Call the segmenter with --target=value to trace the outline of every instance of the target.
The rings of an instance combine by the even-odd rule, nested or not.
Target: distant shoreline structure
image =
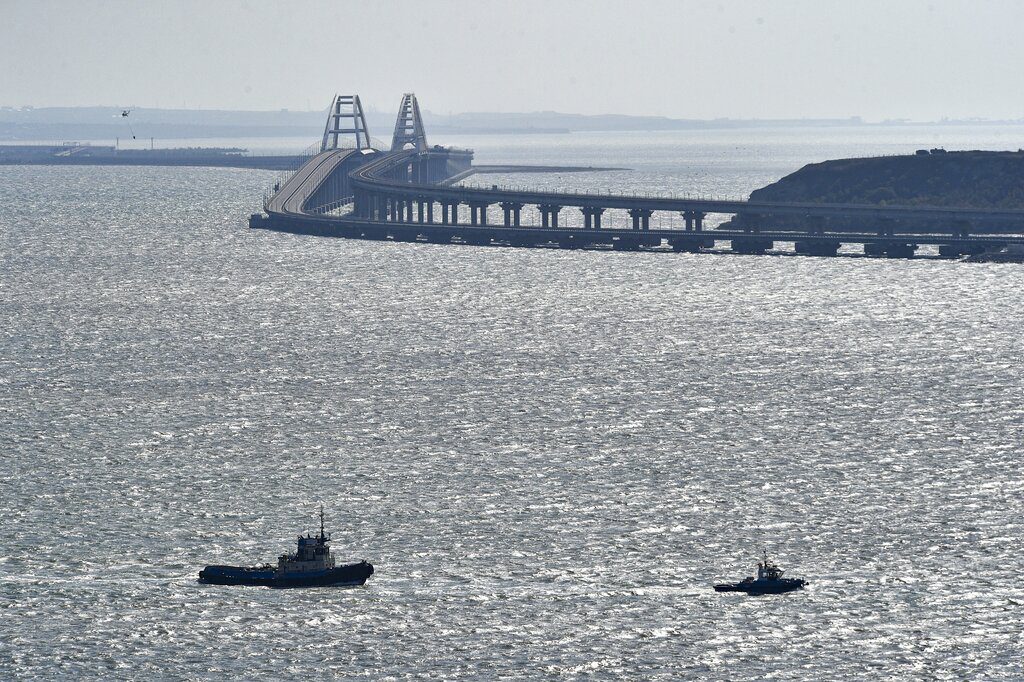
[[[763,119],[680,119],[655,116],[569,114],[549,111],[515,113],[481,112],[443,115],[424,112],[424,120],[436,133],[454,135],[506,135],[563,134],[593,132],[652,132],[778,128],[985,126],[1024,126],[1024,119],[1009,120],[953,119],[925,122],[902,119],[868,122],[857,116],[845,118]],[[322,129],[323,111],[250,111],[137,108],[132,109],[132,122],[141,138],[155,137],[161,139],[311,137]],[[79,107],[17,108],[0,106],[0,141],[55,140],[109,140],[127,136],[124,126],[112,113],[121,111],[119,107]],[[371,127],[387,129],[390,123],[371,110],[366,114]]]
[[[118,149],[114,146],[74,142],[53,144],[0,144],[0,166],[15,165],[43,165],[80,166],[84,165],[181,166],[244,168],[285,171],[298,169],[305,157],[301,155],[254,155],[241,148],[198,147],[142,149]]]

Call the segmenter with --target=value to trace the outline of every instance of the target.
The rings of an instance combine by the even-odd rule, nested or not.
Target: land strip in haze
[[[440,134],[476,134],[557,133],[593,131],[659,131],[791,126],[802,127],[868,126],[873,124],[856,117],[837,119],[677,119],[653,116],[599,115],[568,114],[556,112],[439,114],[425,111],[424,122],[432,132]],[[165,139],[255,137],[318,137],[323,131],[324,111],[247,111],[184,109],[131,108],[131,122],[140,138],[155,137]],[[125,124],[120,115],[127,106],[113,106],[32,108],[0,107],[0,140],[103,140],[126,136]],[[394,126],[393,112],[371,110],[367,111],[370,130],[389,132]],[[996,123],[1024,125],[1024,121],[942,121],[943,125],[956,124]],[[886,121],[886,125],[910,123],[905,121]]]

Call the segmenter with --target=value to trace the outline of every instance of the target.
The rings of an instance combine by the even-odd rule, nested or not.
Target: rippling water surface
[[[449,679],[624,677],[657,679],[1020,678],[1023,643],[1020,553],[1023,537],[1021,266],[925,261],[584,252],[397,244],[313,238],[246,229],[245,223],[271,173],[222,169],[0,167],[0,677],[139,678],[431,677]],[[679,135],[549,136],[436,140],[476,147],[480,162],[609,163],[635,169],[613,176],[640,189],[742,194],[806,163],[831,156],[902,151],[936,142],[1006,149],[1012,130],[931,129],[917,132],[769,131]],[[285,591],[199,586],[194,577],[203,564],[270,561],[313,526],[317,502],[324,501],[339,557],[369,559],[378,569],[365,588]],[[710,583],[749,574],[763,544],[811,587],[782,598],[716,595]],[[530,178],[531,182],[605,188],[609,175]]]

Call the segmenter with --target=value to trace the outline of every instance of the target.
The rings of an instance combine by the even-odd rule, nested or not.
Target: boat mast
[[[320,537],[322,540],[325,536],[324,521],[324,513],[323,506],[321,503],[319,512],[320,522]]]

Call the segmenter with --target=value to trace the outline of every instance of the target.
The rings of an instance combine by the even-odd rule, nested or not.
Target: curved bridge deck
[[[344,162],[360,152],[353,149],[326,150],[314,156],[301,166],[297,172],[281,185],[273,197],[267,202],[265,209],[270,215],[279,214],[293,216],[306,216],[304,210],[309,200],[337,169]]]

